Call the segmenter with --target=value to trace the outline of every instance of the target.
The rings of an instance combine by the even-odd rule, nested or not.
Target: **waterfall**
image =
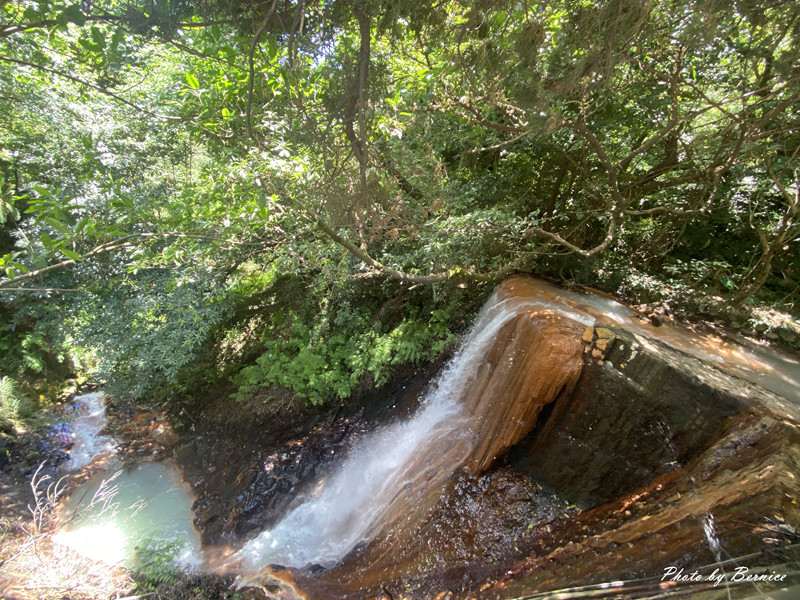
[[[75,396],[75,403],[81,414],[74,422],[74,441],[70,453],[70,457],[64,468],[70,471],[79,469],[91,462],[95,456],[105,452],[113,451],[115,447],[113,441],[106,436],[100,435],[100,431],[106,426],[107,422],[104,400],[104,395],[101,391]]]
[[[300,597],[306,584],[313,590],[312,580],[344,590],[371,589],[394,576],[430,569],[438,550],[425,546],[424,532],[436,531],[449,536],[450,528],[439,529],[441,512],[452,509],[447,500],[437,505],[458,472],[476,476],[488,471],[498,458],[537,428],[532,443],[520,447],[520,453],[530,450],[576,407],[572,393],[585,364],[608,370],[620,356],[603,354],[598,341],[608,327],[618,342],[612,352],[629,351],[629,360],[635,359],[639,346],[656,346],[655,353],[667,347],[753,381],[767,380],[775,390],[799,380],[800,369],[787,371],[776,361],[761,361],[756,353],[693,334],[669,323],[654,327],[628,308],[609,298],[566,290],[530,278],[515,277],[498,286],[452,358],[426,392],[415,414],[362,437],[330,472],[318,480],[309,493],[295,499],[292,507],[275,525],[246,542],[223,566],[240,574],[239,584],[267,581]],[[717,558],[722,549],[710,511],[702,523],[708,546]],[[327,568],[327,575],[316,576],[316,570],[295,571],[315,564]],[[659,422],[655,424],[672,443],[667,426]],[[597,371],[589,371],[589,384]]]
[[[271,529],[264,531],[247,543],[236,555],[247,570],[256,570],[268,564],[298,567],[314,564],[328,566],[336,563],[361,542],[370,540],[377,532],[404,520],[440,490],[458,468],[463,466],[478,444],[473,418],[463,400],[474,384],[501,329],[527,309],[542,308],[542,302],[499,297],[496,292],[485,305],[463,343],[426,394],[417,412],[410,418],[379,430],[361,440],[329,476],[318,482],[310,497],[291,511]]]

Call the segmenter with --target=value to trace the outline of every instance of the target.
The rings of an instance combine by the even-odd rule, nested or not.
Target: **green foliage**
[[[250,396],[256,389],[277,386],[290,390],[313,404],[320,404],[332,398],[346,399],[368,377],[372,384],[378,386],[386,382],[394,366],[419,363],[437,357],[453,343],[455,336],[449,327],[454,316],[443,309],[437,309],[421,314],[414,312],[386,331],[382,331],[368,311],[343,307],[334,309],[328,319],[307,320],[292,312],[276,315],[266,327],[263,343],[265,350],[253,364],[242,369],[236,379],[240,397]]]
[[[17,382],[12,378],[5,375],[0,378],[0,421],[15,423],[30,417],[33,411],[33,406],[28,398],[19,390]]]
[[[95,377],[108,381],[108,391],[139,400],[163,400],[175,394],[191,391],[180,386],[179,375],[196,360],[197,355],[210,343],[209,337],[230,312],[230,303],[215,292],[215,280],[202,273],[176,278],[170,271],[155,270],[141,272],[96,298],[94,302],[80,302],[73,321],[78,336],[75,341],[82,346],[91,349],[96,357]]]
[[[135,550],[133,576],[139,591],[150,592],[155,590],[161,586],[174,584],[182,576],[176,561],[181,549],[180,543],[171,540],[155,539],[149,539],[137,546]]]
[[[617,0],[601,3],[572,0],[479,3],[396,1],[278,3],[223,2],[54,1],[4,3],[0,10],[0,344],[4,373],[21,381],[61,375],[79,353],[117,393],[148,400],[189,396],[197,389],[239,388],[238,397],[281,387],[318,404],[385,381],[395,367],[431,359],[451,344],[463,318],[498,277],[519,270],[600,287],[636,302],[661,301],[698,310],[723,301],[757,312],[756,301],[797,316],[800,297],[800,216],[794,201],[800,164],[796,67],[800,58],[798,3],[753,0],[731,7],[719,2]]]

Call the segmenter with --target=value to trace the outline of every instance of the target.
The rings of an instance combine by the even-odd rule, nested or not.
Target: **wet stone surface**
[[[519,541],[528,536],[531,529],[576,512],[577,508],[540,484],[519,473],[507,468],[501,468],[479,477],[463,475],[457,479],[449,492],[445,493],[429,518],[418,532],[419,539],[423,539],[431,558],[451,566],[459,562],[481,561],[485,563],[507,558]]]
[[[235,506],[229,518],[234,522],[233,531],[239,536],[262,529],[291,508],[307,490],[307,486],[328,470],[368,428],[365,420],[360,416],[337,418],[331,425],[317,427],[306,435],[293,439],[279,449],[262,455],[251,476],[250,484],[235,498]]]
[[[424,518],[408,517],[418,507],[408,501],[387,530],[357,547],[331,568],[275,569],[269,565],[252,581],[258,585],[275,580],[286,584],[279,590],[301,590],[313,598],[433,598],[514,597],[567,586],[659,574],[665,563],[688,567],[716,559],[705,526],[713,514],[715,533],[730,553],[740,554],[770,545],[756,531],[766,514],[797,531],[798,431],[798,409],[791,402],[709,362],[704,340],[684,340],[674,349],[667,334],[651,341],[612,324],[575,329],[583,368],[573,387],[566,384],[536,416],[526,437],[504,455],[517,438],[486,455],[499,460],[477,476],[458,475],[442,489],[424,497]],[[360,412],[299,414],[293,424],[244,422],[252,414],[242,409],[238,422],[200,432],[185,445],[187,470],[198,492],[197,519],[207,543],[227,542],[233,549],[257,532],[267,529],[311,494],[313,485],[332,470],[358,437],[402,415],[378,404],[377,419]],[[526,361],[504,361],[502,352],[484,357],[483,382],[497,372],[500,382],[551,380],[538,363],[521,373]],[[434,474],[455,438],[428,449],[400,484],[411,485],[417,473]],[[582,306],[560,306],[555,291],[551,310],[579,312]],[[500,415],[500,425],[517,421],[515,410]],[[493,442],[497,430],[482,431],[482,439]],[[518,394],[522,406],[532,397],[524,388]],[[397,394],[382,392],[391,405]],[[492,393],[489,398],[505,398],[508,394]],[[640,333],[643,327],[624,321]],[[503,407],[492,405],[493,415]]]
[[[197,527],[202,531],[204,545],[240,545],[242,540],[272,525],[289,510],[304,499],[314,482],[330,471],[362,436],[382,425],[407,416],[417,405],[420,396],[440,364],[434,363],[419,369],[409,369],[381,388],[369,391],[360,401],[351,405],[316,409],[301,406],[258,415],[258,407],[244,406],[231,410],[227,399],[223,398],[205,410],[206,420],[195,430],[181,433],[182,444],[176,447],[175,456],[198,499],[193,508]]]
[[[337,417],[279,444],[273,443],[256,450],[244,446],[235,439],[225,439],[212,433],[199,436],[178,449],[178,458],[189,474],[189,479],[200,497],[194,506],[195,522],[203,533],[204,542],[214,544],[237,540],[271,525],[303,498],[309,486],[332,467],[358,438],[369,430],[368,422],[360,414]],[[203,452],[204,445],[213,445],[214,452]]]

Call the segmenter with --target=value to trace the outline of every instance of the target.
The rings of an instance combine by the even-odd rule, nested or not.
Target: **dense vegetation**
[[[662,303],[696,317],[732,321],[735,327],[795,344],[800,290],[800,84],[800,3],[777,0],[664,0],[441,2],[362,0],[229,2],[40,0],[0,3],[0,374],[25,384],[63,378],[66,371],[90,371],[135,399],[167,399],[211,388],[235,398],[275,398],[288,391],[315,403],[348,396],[362,386],[384,382],[395,366],[435,358],[451,344],[493,282],[517,270],[604,289],[636,303]]]

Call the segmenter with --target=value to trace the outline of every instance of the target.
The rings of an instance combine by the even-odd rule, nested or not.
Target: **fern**
[[[456,340],[449,327],[454,312],[443,310],[435,310],[428,313],[413,313],[386,332],[381,332],[368,313],[344,309],[333,312],[335,327],[333,332],[322,319],[310,327],[296,314],[280,315],[272,320],[263,341],[265,351],[256,359],[255,364],[243,367],[235,380],[238,387],[237,398],[244,399],[256,389],[277,385],[292,391],[313,405],[321,404],[330,399],[349,397],[368,374],[374,385],[381,385],[387,381],[394,367],[398,365],[419,363],[436,357]]]

